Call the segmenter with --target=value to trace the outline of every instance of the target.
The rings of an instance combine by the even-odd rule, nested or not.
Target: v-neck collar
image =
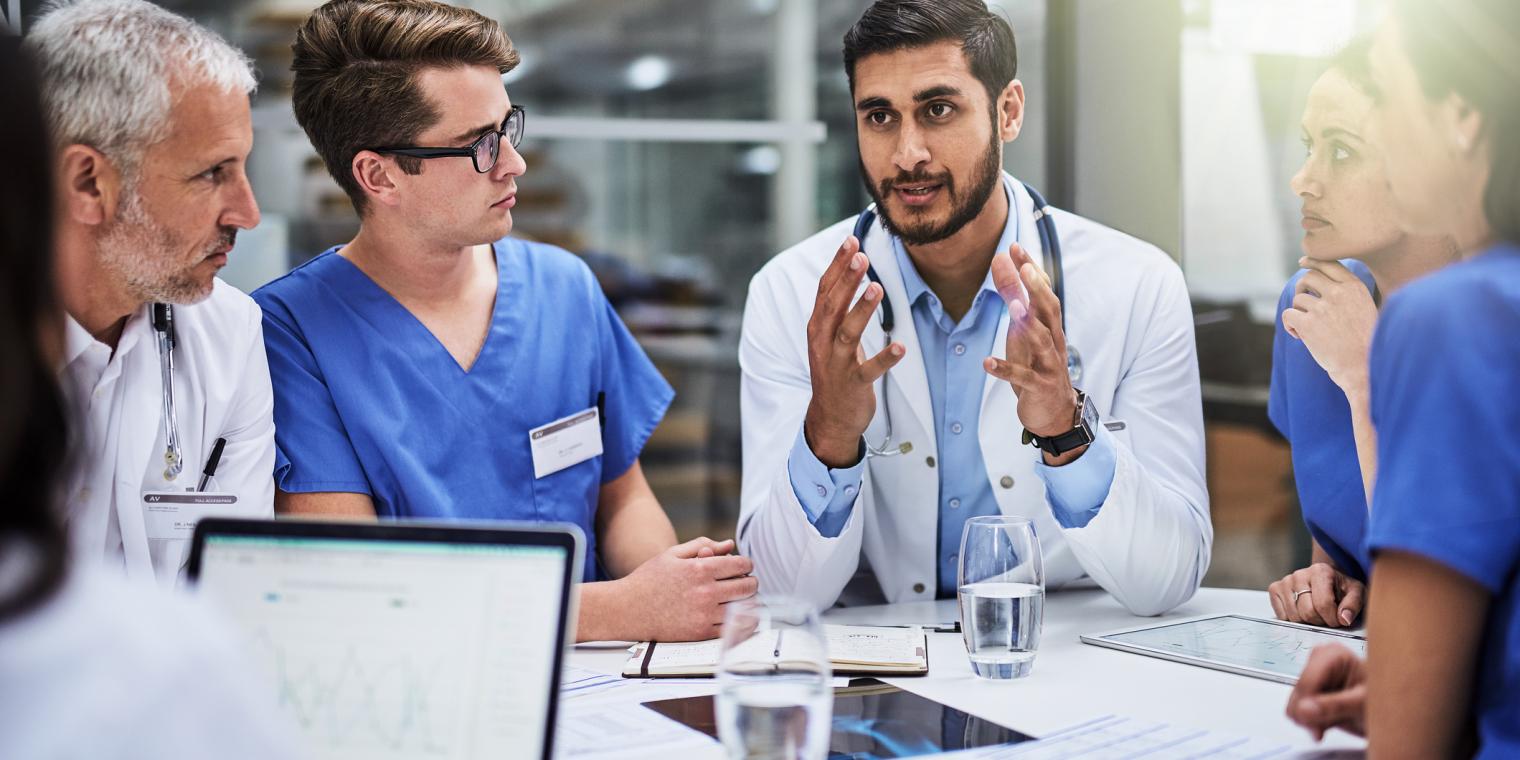
[[[427,356],[413,357],[430,365],[433,370],[448,368],[453,375],[466,378],[475,377],[499,349],[497,345],[515,331],[510,325],[517,294],[517,267],[508,259],[509,249],[499,241],[491,245],[497,273],[497,287],[490,320],[484,340],[468,369],[461,365],[433,331],[426,326],[415,314],[350,260],[340,254],[341,246],[336,246],[327,254],[342,262],[335,266],[343,276],[356,286],[353,292],[360,297],[363,305],[385,316],[393,328],[411,331],[422,344],[428,346]]]

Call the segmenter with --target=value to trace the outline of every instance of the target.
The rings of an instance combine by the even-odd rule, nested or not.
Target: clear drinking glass
[[[959,557],[958,577],[960,621],[972,669],[980,677],[992,679],[1014,679],[1026,676],[1031,672],[1040,637],[1043,618],[1044,578],[1041,548],[1032,523],[1026,518],[1007,516],[988,516],[969,519],[964,525]]]
[[[816,610],[810,605],[791,598],[754,598],[728,604],[722,631],[722,651],[717,675],[720,691],[716,698],[718,733],[729,757],[775,760],[822,760],[828,751],[833,698],[831,668],[824,631]]]

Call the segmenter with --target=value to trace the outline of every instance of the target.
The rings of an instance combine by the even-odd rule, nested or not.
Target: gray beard
[[[185,248],[172,232],[160,225],[147,214],[139,194],[133,189],[123,195],[114,220],[98,241],[98,260],[102,269],[114,279],[123,284],[128,294],[135,300],[179,304],[193,304],[210,296],[212,283],[203,285],[194,278],[191,270],[199,260],[186,267],[175,260]]]

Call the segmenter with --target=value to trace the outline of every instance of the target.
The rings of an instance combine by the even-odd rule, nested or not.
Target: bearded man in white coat
[[[853,99],[862,176],[876,203],[863,219],[849,218],[778,255],[751,282],[741,338],[744,479],[738,535],[765,592],[797,595],[817,605],[954,598],[962,528],[969,517],[1003,514],[1029,518],[1041,542],[1049,588],[1098,584],[1136,615],[1165,613],[1193,596],[1209,564],[1212,536],[1205,485],[1201,401],[1190,304],[1180,268],[1157,248],[1067,212],[1043,206],[1036,192],[1001,171],[1003,145],[1017,137],[1025,115],[1013,31],[980,0],[879,0],[845,36],[844,57]]]

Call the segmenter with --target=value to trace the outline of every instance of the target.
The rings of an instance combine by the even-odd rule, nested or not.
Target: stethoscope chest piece
[[[1082,378],[1084,367],[1080,352],[1072,345],[1068,344],[1067,349],[1067,366],[1070,382],[1074,385],[1079,384]]]

